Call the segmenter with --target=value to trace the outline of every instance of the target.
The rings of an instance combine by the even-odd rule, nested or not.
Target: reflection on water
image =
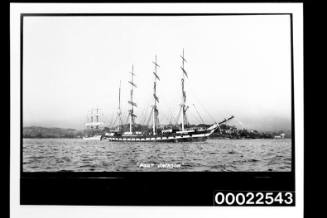
[[[219,139],[209,139],[204,142],[162,143],[146,143],[138,142],[128,143],[101,141],[85,141],[81,139],[23,139],[23,172],[46,171],[76,171],[80,172],[87,171],[153,171],[291,171],[291,139],[249,139],[241,140]]]

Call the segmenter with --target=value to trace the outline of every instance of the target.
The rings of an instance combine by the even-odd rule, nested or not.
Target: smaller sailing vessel
[[[105,123],[101,121],[103,116],[101,110],[98,108],[94,108],[96,109],[91,109],[87,117],[87,121],[85,124],[86,129],[84,131],[85,135],[83,138],[83,140],[100,140],[102,139],[104,124]]]
[[[185,69],[185,64],[186,60],[184,56],[184,48],[183,50],[181,71],[182,69],[181,87],[182,101],[180,105],[181,121],[181,126],[167,129],[159,129],[159,121],[158,116],[159,112],[158,108],[159,98],[157,95],[157,83],[160,79],[158,72],[159,65],[157,62],[157,55],[153,62],[154,66],[153,77],[154,75],[153,92],[153,102],[151,114],[152,118],[152,131],[135,131],[134,129],[136,116],[133,109],[138,105],[133,101],[134,89],[138,87],[134,81],[134,67],[132,64],[131,78],[129,82],[131,88],[130,91],[130,100],[128,101],[130,108],[128,112],[129,124],[129,131],[124,132],[122,128],[120,128],[116,131],[111,131],[104,134],[103,138],[110,141],[129,142],[170,142],[193,141],[204,141],[218,129],[220,125],[234,118],[234,116],[231,116],[219,122],[213,124],[207,128],[187,128],[187,119],[186,112],[189,107],[186,104],[186,93],[184,85],[186,79],[188,75]],[[119,90],[119,103],[118,118],[120,122],[120,127],[122,124],[121,120],[120,99],[120,87]]]

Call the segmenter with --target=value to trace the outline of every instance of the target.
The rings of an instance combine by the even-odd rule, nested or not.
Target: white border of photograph
[[[11,217],[31,217],[35,218],[52,217],[131,217],[139,218],[154,217],[235,217],[288,217],[303,217],[303,174],[304,167],[303,112],[303,3],[297,3],[195,3],[174,3],[148,4],[144,3],[140,4],[106,4],[98,3],[94,4],[88,3],[78,4],[68,3],[64,4],[54,3],[41,4],[33,3],[11,3],[10,8],[10,81],[11,109],[10,120],[11,124],[10,129],[11,134],[10,139],[10,211]],[[295,143],[296,195],[296,207],[137,207],[125,206],[123,207],[111,206],[34,206],[20,205],[20,13],[293,13],[294,76]],[[129,196],[132,198],[138,197],[136,196]]]

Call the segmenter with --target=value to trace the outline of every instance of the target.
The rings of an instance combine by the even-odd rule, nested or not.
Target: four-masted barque
[[[136,115],[134,113],[134,107],[138,106],[133,100],[134,89],[137,87],[134,81],[134,68],[132,65],[131,78],[129,82],[131,88],[130,91],[130,100],[128,101],[130,108],[128,112],[129,126],[129,131],[125,131],[120,127],[116,130],[105,133],[102,138],[110,141],[127,142],[170,142],[193,141],[204,141],[219,128],[220,125],[234,118],[234,116],[231,116],[219,122],[213,124],[207,128],[186,128],[186,113],[187,109],[186,100],[186,92],[184,86],[185,81],[188,76],[185,67],[186,60],[184,56],[184,48],[181,57],[182,63],[181,70],[182,74],[181,83],[181,87],[182,101],[180,105],[181,115],[181,124],[179,128],[159,129],[159,121],[158,117],[159,111],[158,107],[159,99],[157,95],[157,83],[160,79],[158,72],[159,65],[157,62],[157,55],[153,62],[154,66],[153,77],[154,75],[153,92],[153,102],[151,114],[152,114],[152,131],[135,131],[134,128]],[[122,126],[122,122],[120,104],[120,91],[121,87],[119,87],[119,105],[118,112],[119,126]]]

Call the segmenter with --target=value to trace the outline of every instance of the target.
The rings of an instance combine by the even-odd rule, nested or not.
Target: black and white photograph
[[[48,171],[71,171],[75,172],[94,171],[279,171],[291,171],[292,161],[292,109],[290,15],[279,15],[195,16],[30,16],[24,17],[23,52],[23,168],[23,172]]]
[[[244,4],[237,8],[238,4],[225,5],[221,4],[188,4],[97,4],[72,4],[67,7],[61,4],[34,7],[17,6],[12,9],[18,33],[12,47],[19,63],[12,68],[12,83],[17,86],[13,92],[16,100],[15,109],[19,139],[19,145],[10,145],[18,149],[17,164],[19,171],[19,201],[21,205],[94,205],[147,206],[261,206],[261,194],[265,206],[295,206],[302,203],[295,195],[295,169],[302,169],[301,156],[295,154],[303,151],[301,121],[296,120],[301,116],[301,73],[298,44],[302,41],[298,38],[300,19],[297,12],[301,7],[281,6],[280,11],[258,4],[261,8]],[[240,204],[239,195],[244,199]],[[251,204],[252,195],[255,203]]]

